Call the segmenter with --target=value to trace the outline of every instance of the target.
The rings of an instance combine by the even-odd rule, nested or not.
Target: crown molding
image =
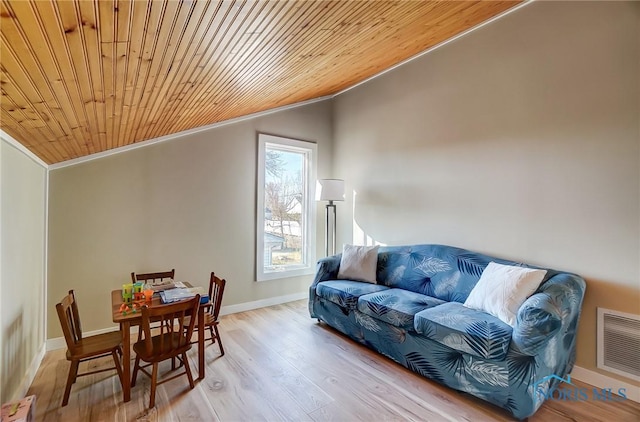
[[[4,140],[10,145],[17,149],[33,161],[48,170],[50,167],[49,165],[37,156],[22,144],[7,133],[4,130],[0,129],[0,139]]]
[[[49,165],[49,170],[54,170],[83,163],[121,153],[176,139],[182,137],[205,131],[248,120],[259,118],[271,114],[331,99],[331,96],[324,96],[315,99],[275,108],[215,123],[208,125],[190,129],[176,133],[163,136],[112,149],[73,159]]]
[[[358,87],[384,75],[408,63],[418,59],[446,45],[502,18],[514,12],[535,2],[537,0],[525,0],[525,1],[471,28],[442,42],[403,61],[368,78],[337,93],[332,95],[331,98],[334,98]]]

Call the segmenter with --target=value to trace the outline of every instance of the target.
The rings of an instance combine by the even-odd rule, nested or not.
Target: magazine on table
[[[206,303],[209,299],[207,294],[202,287],[192,287],[190,288],[176,288],[159,292],[162,304],[166,304],[171,303],[183,300],[190,299],[196,296],[196,294],[200,294],[201,298],[200,303]]]

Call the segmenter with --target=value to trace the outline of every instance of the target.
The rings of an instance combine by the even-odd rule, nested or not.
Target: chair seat
[[[78,341],[76,345],[76,351],[72,356],[68,348],[66,355],[67,360],[78,359],[82,359],[103,354],[110,354],[113,350],[118,348],[123,340],[120,331],[115,331],[86,337]]]
[[[204,324],[205,326],[209,326],[217,323],[216,318],[212,315],[209,313],[205,313],[204,316]],[[190,322],[190,316],[186,317],[183,323],[183,326],[188,326]],[[196,318],[194,323],[194,327],[197,328],[198,326],[198,318]]]
[[[177,356],[185,352],[191,348],[190,342],[186,340],[185,336],[178,332],[173,332],[151,337],[152,349],[148,354],[144,339],[137,342],[133,345],[134,352],[143,360],[147,362],[158,362],[173,357]]]

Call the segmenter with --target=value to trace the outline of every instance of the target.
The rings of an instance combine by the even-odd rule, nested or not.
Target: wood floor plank
[[[421,400],[413,401],[411,395],[399,394],[393,389],[389,383],[369,374],[360,367],[353,365],[347,357],[350,351],[346,351],[334,344],[328,343],[316,353],[303,347],[286,352],[283,356],[287,357],[290,364],[298,369],[328,392],[332,397],[337,398],[342,405],[355,411],[365,419],[394,419],[398,417],[404,420],[455,420],[440,412],[438,408]],[[352,387],[362,382],[362,374],[367,374],[366,379],[357,389]],[[327,356],[333,356],[330,360]]]
[[[227,351],[223,359],[219,360],[215,372],[213,370],[214,384],[218,390],[209,398],[212,405],[220,415],[221,420],[302,420],[306,418],[306,412],[293,401],[287,398],[287,394],[276,382],[269,373],[263,370],[250,355],[243,351],[242,343],[236,342],[232,331],[225,336],[225,347],[228,351],[227,344],[235,352],[231,357]]]
[[[406,399],[406,416],[410,417],[414,413],[420,415],[426,413],[433,414],[432,418],[455,416],[452,420],[476,420],[482,412],[473,408],[460,407],[456,400],[451,400],[451,394],[452,390],[434,381],[427,380],[388,359],[380,359],[377,354],[362,346],[352,348],[346,352],[342,352],[342,346],[339,342],[331,343],[327,342],[328,347],[335,348],[335,353],[341,353],[341,358],[345,366],[356,368],[359,373],[366,373],[378,382],[385,391],[376,391],[377,395],[397,399]],[[491,408],[492,420],[509,420],[507,413],[499,409]],[[335,338],[335,331],[324,325],[317,326],[327,331],[331,338]],[[415,409],[412,404],[419,403],[422,408]],[[425,401],[421,399],[428,395],[431,400]],[[504,413],[504,419],[500,417],[500,412]],[[455,393],[461,395],[465,393]]]
[[[206,378],[198,382],[191,391],[185,376],[158,386],[155,408],[148,409],[150,389],[149,378],[141,374],[131,393],[131,401],[123,404],[121,386],[114,371],[101,373],[79,378],[72,388],[68,407],[60,407],[69,366],[63,350],[48,351],[27,394],[37,394],[36,420],[61,422],[88,421],[137,421],[154,422],[177,421],[382,421],[514,421],[506,411],[467,394],[457,392],[418,375],[353,341],[327,326],[309,318],[306,300],[221,317],[220,330],[226,353],[221,358],[217,345],[208,343],[206,349]],[[547,401],[529,422],[561,421],[607,421],[638,422],[640,418],[640,404],[628,400],[618,403],[591,401]],[[81,371],[107,367],[111,359],[105,358],[81,365]],[[188,353],[193,373],[197,373],[197,354],[195,348]],[[162,362],[161,375],[170,369],[170,362]],[[593,388],[576,381],[578,387]]]
[[[251,361],[255,366],[255,370],[269,378],[275,384],[294,402],[307,413],[313,412],[334,400],[320,388],[310,381],[304,374],[292,369],[288,362],[276,353],[264,353],[268,350],[270,341],[260,341],[258,337],[244,330],[234,330],[228,333],[240,346],[243,360]]]

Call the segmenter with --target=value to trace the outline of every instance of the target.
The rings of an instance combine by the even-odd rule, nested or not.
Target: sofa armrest
[[[527,355],[534,355],[544,348],[551,338],[557,334],[560,330],[564,333],[570,330],[575,330],[580,313],[585,289],[585,283],[583,279],[573,274],[561,273],[555,275],[542,285],[539,290],[525,301],[518,311],[516,324],[513,331],[512,339],[513,345],[518,351]]]
[[[512,341],[516,349],[520,352],[527,355],[534,355],[546,345],[550,338],[558,332],[562,325],[562,318],[557,307],[555,307],[549,294],[543,292],[534,294],[526,300],[520,308],[517,315],[517,321],[512,334]]]
[[[316,288],[317,284],[323,281],[335,279],[337,278],[338,271],[341,259],[341,254],[330,256],[325,258],[321,258],[317,263],[315,277],[309,289],[309,301],[308,305],[311,318],[315,318],[319,317],[315,314],[314,307],[314,300],[317,300],[316,293]]]
[[[337,278],[338,271],[341,259],[341,254],[339,254],[319,259],[317,263],[315,276],[311,286],[312,290],[320,282]]]

